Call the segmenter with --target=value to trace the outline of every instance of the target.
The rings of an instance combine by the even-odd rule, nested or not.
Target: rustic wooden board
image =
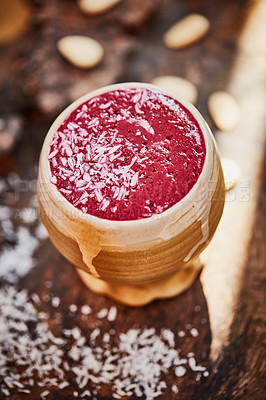
[[[198,86],[200,95],[197,106],[210,124],[216,136],[222,155],[233,158],[240,164],[242,173],[238,186],[229,192],[222,221],[212,244],[203,256],[206,265],[201,275],[190,289],[178,297],[164,301],[157,301],[141,309],[130,308],[116,304],[118,315],[113,322],[97,318],[96,312],[104,308],[109,309],[115,303],[104,297],[98,296],[86,290],[73,268],[53,247],[48,239],[41,241],[35,253],[37,265],[17,283],[17,290],[27,288],[30,293],[37,293],[41,301],[37,308],[49,314],[48,324],[55,336],[61,335],[62,329],[78,326],[86,336],[97,325],[104,332],[114,328],[114,345],[119,334],[133,327],[154,327],[157,332],[166,327],[175,333],[176,347],[180,347],[182,356],[193,351],[198,364],[208,368],[209,376],[197,378],[195,372],[190,371],[177,379],[172,371],[166,377],[167,387],[159,399],[264,399],[266,386],[265,366],[266,354],[265,338],[266,330],[265,220],[266,200],[264,148],[265,144],[265,41],[261,40],[265,35],[265,3],[261,1],[210,2],[206,0],[181,2],[166,0],[156,7],[149,2],[141,17],[133,13],[133,1],[125,5],[127,13],[116,8],[110,14],[92,19],[82,16],[74,2],[58,0],[52,5],[36,6],[29,30],[9,47],[0,47],[0,55],[4,62],[0,65],[1,109],[6,113],[20,112],[25,122],[22,140],[14,153],[0,161],[1,178],[5,179],[15,170],[21,178],[14,190],[9,189],[1,195],[1,205],[8,205],[18,212],[13,215],[12,224],[19,225],[19,211],[29,205],[34,195],[37,163],[42,141],[54,115],[83,90],[118,81],[148,81],[158,74],[176,74],[188,78]],[[56,53],[52,43],[60,35],[74,31],[78,33],[94,34],[106,43],[107,55],[104,63],[92,72],[81,72],[70,66]],[[167,50],[161,42],[162,33],[180,17],[191,11],[201,12],[210,18],[212,26],[209,36],[198,44],[179,52]],[[207,113],[207,97],[212,91],[226,88],[232,92],[240,103],[241,123],[233,133],[217,133]],[[55,387],[50,388],[48,399],[71,399],[75,391],[82,392],[69,371],[69,386],[62,390]],[[13,390],[11,399],[38,399],[45,388],[34,385],[31,395]],[[96,399],[112,399],[111,388],[107,385],[98,390]],[[80,311],[80,307],[87,303],[95,312],[85,317]],[[79,312],[75,313],[69,311],[70,304],[77,304]],[[0,244],[5,247],[8,241],[4,231]],[[60,297],[59,307],[53,306],[53,297]],[[178,397],[171,389],[176,382],[179,390]],[[191,335],[191,328],[197,328],[198,336]],[[109,38],[103,30],[108,25]],[[128,21],[130,13],[131,9],[133,23]],[[10,245],[15,246],[15,240],[9,239]],[[38,218],[30,228],[33,232]],[[177,334],[185,331],[184,337]],[[0,394],[1,400],[8,397]],[[6,284],[0,280],[1,288]]]

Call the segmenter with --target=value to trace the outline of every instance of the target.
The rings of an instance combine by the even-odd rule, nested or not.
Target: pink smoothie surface
[[[108,220],[136,220],[151,217],[168,209],[187,195],[198,179],[204,163],[206,152],[204,138],[198,123],[190,112],[176,100],[154,89],[138,88],[122,88],[97,95],[76,108],[65,120],[54,135],[50,147],[49,160],[52,177],[51,181],[69,202],[84,213]]]

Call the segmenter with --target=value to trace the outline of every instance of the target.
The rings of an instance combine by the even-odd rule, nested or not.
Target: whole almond
[[[187,100],[191,103],[194,104],[196,103],[198,96],[198,91],[196,87],[196,86],[186,79],[181,77],[175,76],[167,75],[165,76],[159,76],[154,78],[151,83],[171,92],[173,92]]]
[[[167,47],[173,49],[177,49],[185,47],[199,40],[206,35],[209,30],[210,26],[209,20],[205,17],[199,14],[190,14],[179,21],[175,24],[165,33],[164,38],[164,42]]]
[[[221,161],[224,175],[225,187],[227,191],[228,191],[234,187],[238,181],[240,177],[240,170],[239,166],[234,160],[227,158],[223,158]]]
[[[81,10],[83,12],[90,15],[96,15],[101,14],[111,9],[112,8],[122,0],[79,0],[78,3],[79,7]]]
[[[210,95],[208,102],[208,106],[209,112],[215,124],[220,130],[225,131],[229,131],[233,129],[237,126],[239,122],[240,116],[239,108],[237,103],[233,96],[227,92],[223,91],[217,91]]]
[[[93,67],[100,63],[103,57],[104,52],[101,44],[97,41],[89,37],[76,35],[71,36],[67,36],[59,40],[57,44],[58,49],[61,54],[71,63],[76,66],[80,68],[88,69]]]

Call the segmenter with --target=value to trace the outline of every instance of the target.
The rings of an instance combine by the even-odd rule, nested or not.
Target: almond
[[[233,160],[228,158],[224,158],[221,160],[224,177],[226,191],[228,191],[234,187],[237,183],[240,177],[240,170],[239,165]]]
[[[185,47],[199,40],[206,35],[209,30],[210,26],[209,20],[205,17],[199,14],[190,14],[179,21],[174,25],[165,33],[164,38],[164,42],[167,47],[173,49],[177,49]]]
[[[224,131],[228,131],[233,130],[237,126],[239,122],[240,116],[239,108],[237,103],[233,96],[227,92],[223,91],[217,91],[210,95],[208,102],[208,106],[209,112],[215,124],[220,130]]]
[[[198,91],[196,87],[196,86],[186,79],[181,77],[175,76],[167,75],[165,76],[159,76],[153,79],[152,82],[153,84],[158,86],[168,91],[172,92],[189,101],[190,103],[195,104],[197,100],[198,96]]]
[[[112,8],[122,0],[79,0],[78,3],[79,7],[81,10],[83,12],[90,15],[96,15],[101,14],[111,9]]]
[[[58,41],[57,46],[59,51],[69,62],[78,67],[86,69],[91,68],[99,64],[103,57],[104,52],[101,44],[97,41],[89,37],[76,35],[71,36],[67,36],[63,38]]]

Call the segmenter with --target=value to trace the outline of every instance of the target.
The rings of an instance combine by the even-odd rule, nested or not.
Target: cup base
[[[173,297],[183,292],[189,288],[197,277],[203,266],[198,257],[190,263],[187,267],[165,279],[150,284],[140,285],[127,285],[110,283],[95,277],[78,268],[76,269],[83,283],[92,291],[98,294],[104,295],[124,305],[137,307],[146,305],[156,299],[163,299]]]

